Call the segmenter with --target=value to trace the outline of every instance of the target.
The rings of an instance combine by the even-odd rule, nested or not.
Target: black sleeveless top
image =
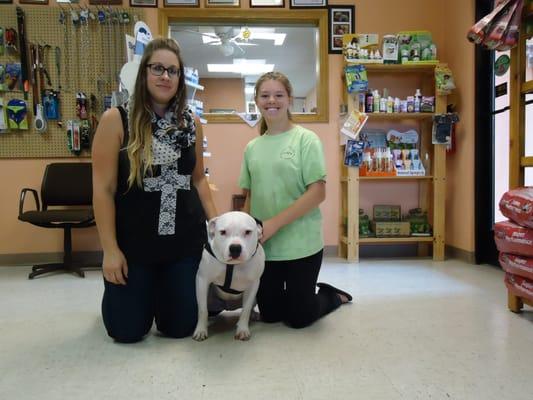
[[[177,189],[175,213],[175,227],[174,234],[160,235],[158,231],[161,203],[161,191],[146,191],[134,184],[129,190],[127,182],[130,170],[130,166],[126,148],[129,141],[129,134],[127,114],[123,107],[118,107],[121,116],[124,132],[124,138],[122,147],[119,153],[117,187],[115,198],[116,216],[116,234],[119,247],[125,255],[128,263],[158,264],[172,262],[186,256],[201,256],[202,249],[207,240],[206,233],[206,217],[198,193],[191,180],[190,189]],[[181,149],[181,156],[178,160],[178,174],[183,175],[192,175],[196,162],[195,145]],[[161,172],[160,166],[154,166],[153,177],[158,177]]]

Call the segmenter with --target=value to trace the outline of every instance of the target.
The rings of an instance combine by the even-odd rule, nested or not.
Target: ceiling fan
[[[221,53],[225,56],[230,56],[234,54],[236,48],[240,53],[242,55],[246,53],[242,46],[256,46],[257,44],[249,42],[250,32],[249,28],[239,28],[238,32],[235,34],[236,27],[230,26],[214,26],[213,28],[203,27],[199,27],[199,31],[186,29],[180,30],[182,31],[200,35],[204,37],[204,44],[220,46]]]

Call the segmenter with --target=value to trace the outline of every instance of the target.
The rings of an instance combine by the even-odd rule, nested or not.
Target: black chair
[[[71,228],[83,228],[96,225],[92,205],[92,172],[91,163],[69,163],[52,163],[46,166],[41,188],[41,206],[37,191],[29,188],[22,189],[20,197],[18,219],[44,228],[60,228],[64,230],[64,255],[63,262],[38,265],[33,266],[32,271],[29,275],[29,279],[42,274],[50,272],[64,270],[84,277],[84,273],[81,268],[90,266],[73,263],[72,256]],[[32,192],[36,205],[36,210],[24,212],[24,200],[27,192]],[[48,209],[51,205],[55,209]]]

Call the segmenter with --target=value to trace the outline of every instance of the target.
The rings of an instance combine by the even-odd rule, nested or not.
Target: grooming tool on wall
[[[17,21],[18,28],[19,34],[19,45],[21,65],[21,75],[23,86],[24,95],[24,99],[27,100],[28,98],[29,86],[29,82],[28,75],[29,67],[27,47],[26,31],[25,20],[25,13],[21,7],[16,7]]]
[[[52,87],[52,82],[48,71],[46,67],[45,57],[46,51],[46,50],[51,48],[51,46],[47,44],[43,44],[45,45],[39,45],[38,47],[39,59],[39,69],[42,79],[43,74],[46,79],[46,84],[48,87]],[[41,91],[44,91],[44,80],[42,80],[41,85]]]
[[[5,46],[8,54],[16,54],[18,51],[17,42],[18,44],[18,35],[15,29],[13,28],[7,28],[4,33],[5,39]]]
[[[0,56],[3,56],[5,52],[4,35],[4,31],[2,27],[0,27]]]
[[[78,92],[76,95],[76,114],[80,119],[84,120],[88,118],[87,105],[87,98],[84,92]]]
[[[8,63],[10,64],[6,64],[5,71],[5,83],[7,86],[8,90],[16,90],[19,79],[21,72],[21,64],[19,63]]]
[[[35,71],[35,82],[33,86],[33,100],[35,108],[34,110],[35,116],[33,120],[33,127],[38,133],[42,133],[46,132],[47,128],[47,122],[45,118],[44,113],[43,106],[41,102],[41,95],[44,91],[44,80],[41,56],[42,56],[42,46],[38,45],[37,46],[33,45],[33,51],[35,52],[34,69],[37,68],[39,69],[38,75]],[[37,78],[39,83],[37,85]],[[29,46],[32,48],[32,45]]]
[[[43,101],[44,113],[47,120],[60,120],[59,97],[59,92],[52,90],[45,90],[43,97]]]
[[[0,97],[0,133],[4,133],[8,128],[6,120],[6,117],[4,103],[4,99]]]
[[[61,72],[61,49],[59,46],[55,46],[55,61],[57,76],[58,92],[61,91],[61,78],[60,80]]]
[[[80,153],[81,149],[80,130],[79,121],[69,120],[67,123],[67,146],[71,152],[77,155]]]
[[[5,82],[6,76],[6,66],[2,64],[0,64],[0,92],[5,91],[7,90],[7,86]]]

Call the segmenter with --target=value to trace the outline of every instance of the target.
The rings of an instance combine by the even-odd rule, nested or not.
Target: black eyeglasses
[[[147,64],[147,66],[152,74],[155,76],[162,76],[165,71],[167,72],[169,78],[175,78],[179,77],[180,73],[180,69],[175,66],[171,66],[167,68],[160,64],[156,64],[152,63],[151,64]]]

